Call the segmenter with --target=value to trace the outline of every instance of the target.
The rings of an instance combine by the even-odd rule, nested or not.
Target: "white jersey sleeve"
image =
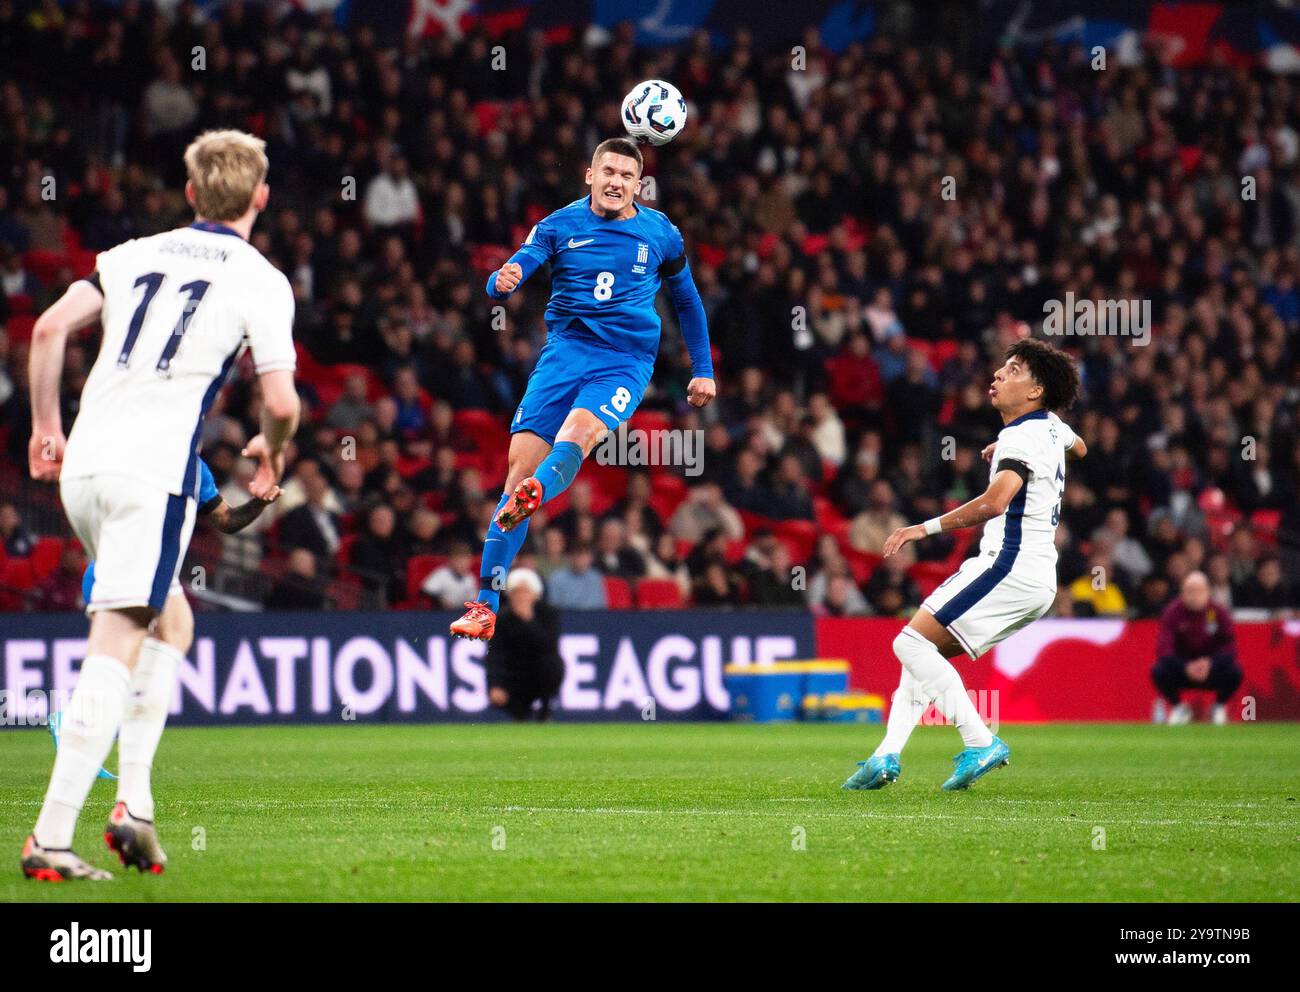
[[[252,355],[257,374],[280,370],[293,370],[296,366],[296,353],[292,332],[295,309],[295,302],[291,286],[284,274],[268,266],[265,291],[249,301],[249,308],[246,319],[246,336]]]

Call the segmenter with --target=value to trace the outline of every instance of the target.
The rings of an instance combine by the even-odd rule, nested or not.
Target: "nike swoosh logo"
[[[594,242],[595,238],[591,238],[581,241],[576,241],[571,237],[568,242],[568,248],[577,248]]]
[[[986,766],[989,762],[992,759],[993,755],[988,755],[981,759],[978,763],[977,767],[982,768]]]

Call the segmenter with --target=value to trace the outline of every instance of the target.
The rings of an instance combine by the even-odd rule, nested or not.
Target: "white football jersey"
[[[67,443],[62,472],[66,478],[121,473],[174,494],[198,497],[197,449],[203,420],[244,346],[251,348],[257,373],[295,369],[296,357],[292,333],[295,300],[288,280],[242,237],[222,224],[199,224],[124,243],[98,255],[96,271],[103,296],[101,349],[83,389],[79,412]]]
[[[1020,462],[1029,468],[1029,479],[1019,490],[1003,515],[986,522],[980,548],[981,556],[992,556],[1003,566],[1021,572],[1032,571],[1054,587],[1056,557],[1055,536],[1065,484],[1065,449],[1074,444],[1076,434],[1052,412],[1038,410],[1008,423],[999,433],[990,468],[990,478],[997,474],[997,465],[1005,458]]]

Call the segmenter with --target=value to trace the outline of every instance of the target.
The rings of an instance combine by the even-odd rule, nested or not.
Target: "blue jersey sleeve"
[[[220,498],[214,478],[209,467],[201,457],[199,461],[200,477],[200,484],[198,502],[199,512],[209,512]]]
[[[684,240],[678,228],[672,224],[662,253],[664,261],[660,268],[660,274],[667,288],[680,325],[682,335],[691,357],[694,377],[713,378],[713,371],[705,310],[686,258]]]
[[[518,264],[522,271],[520,286],[539,268],[550,260],[555,251],[556,237],[555,227],[549,216],[534,226],[522,245],[507,262]],[[508,298],[510,293],[498,292],[496,288],[496,270],[489,275],[486,288],[487,294],[491,297],[499,300]]]
[[[91,601],[91,597],[94,581],[94,561],[92,560],[87,565],[83,574],[82,585],[82,594],[83,602],[88,605]]]

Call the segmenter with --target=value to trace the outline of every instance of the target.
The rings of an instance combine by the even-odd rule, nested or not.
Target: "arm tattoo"
[[[220,505],[212,514],[213,523],[224,533],[232,534],[241,530],[257,518],[270,503],[259,499],[253,498],[238,507],[232,507],[223,501]]]

